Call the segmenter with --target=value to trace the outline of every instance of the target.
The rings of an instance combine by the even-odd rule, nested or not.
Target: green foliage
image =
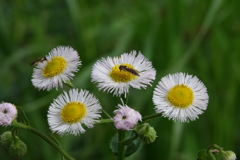
[[[206,149],[202,149],[204,150],[200,150],[198,153],[198,160],[206,160],[207,158],[207,156]]]
[[[69,45],[78,51],[83,64],[80,70],[74,78],[73,82],[76,87],[86,89],[99,98],[101,104],[105,110],[111,113],[120,102],[118,98],[98,90],[95,85],[90,82],[91,68],[94,62],[102,56],[116,56],[132,50],[140,51],[153,62],[153,66],[157,71],[157,77],[153,85],[145,90],[130,89],[129,104],[145,116],[154,113],[152,98],[153,90],[160,78],[170,73],[185,72],[197,76],[207,87],[210,98],[208,108],[197,120],[186,124],[175,123],[164,118],[158,118],[149,122],[155,129],[158,136],[154,143],[142,146],[137,152],[128,158],[128,160],[136,159],[141,160],[152,159],[177,160],[190,160],[195,159],[199,149],[214,143],[234,151],[239,158],[240,154],[239,147],[240,143],[239,128],[240,115],[240,103],[238,99],[240,84],[240,53],[240,23],[239,14],[240,0],[234,0],[183,0],[179,1],[167,0],[135,1],[131,0],[113,1],[107,0],[103,1],[95,0],[90,1],[84,0],[79,1],[73,0],[42,0],[38,1],[22,0],[13,1],[1,0],[0,5],[0,92],[0,101],[10,102],[23,108],[32,126],[48,135],[50,131],[47,122],[47,111],[50,104],[63,91],[69,88],[49,91],[39,91],[31,85],[32,68],[28,64],[45,55],[53,48],[59,45]],[[89,129],[86,133],[80,136],[67,136],[59,137],[58,140],[66,151],[74,158],[92,160],[98,159],[111,160],[115,158],[109,147],[109,141],[115,132],[107,125],[95,125],[93,129]],[[19,135],[28,147],[28,151],[23,160],[60,159],[60,155],[50,146],[32,133],[20,130]],[[0,146],[1,159],[12,159],[4,147]],[[9,128],[0,127],[0,135]]]
[[[141,144],[141,140],[138,138],[132,141],[128,144],[126,146],[125,157],[127,157],[131,155],[136,152],[139,148]],[[113,153],[113,154],[118,155],[118,142],[119,144],[118,137],[118,133],[116,133],[112,138],[110,143],[110,147]],[[132,138],[130,137],[134,135],[132,133],[131,131],[127,131],[129,132],[126,132],[126,136],[125,139]]]

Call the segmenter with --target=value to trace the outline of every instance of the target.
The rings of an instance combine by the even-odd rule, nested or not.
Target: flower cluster
[[[97,123],[103,123],[112,122],[117,131],[118,138],[113,139],[113,144],[117,144],[118,147],[114,146],[113,148],[119,148],[115,154],[120,151],[123,145],[128,145],[138,137],[143,142],[148,144],[154,142],[157,136],[156,132],[153,127],[146,123],[141,122],[161,115],[174,121],[187,122],[194,120],[207,109],[208,101],[209,97],[205,85],[195,76],[189,75],[186,73],[181,73],[170,74],[160,79],[153,92],[152,100],[155,107],[155,112],[161,114],[155,114],[144,117],[137,111],[137,107],[130,108],[127,104],[124,104],[121,98],[122,104],[119,104],[113,112],[115,114],[113,118],[103,109],[98,100],[92,93],[84,89],[77,89],[71,84],[70,80],[74,77],[74,73],[78,71],[81,64],[80,56],[73,48],[69,47],[60,46],[50,51],[49,54],[31,63],[31,65],[36,65],[33,71],[32,80],[32,85],[40,90],[50,90],[53,88],[63,87],[63,84],[67,84],[72,88],[68,92],[64,91],[50,104],[47,116],[48,123],[51,131],[60,135],[70,134],[77,135],[84,133],[86,128],[91,128]],[[110,93],[114,96],[127,98],[130,87],[137,89],[146,89],[155,79],[156,75],[156,71],[153,67],[151,62],[140,52],[133,51],[129,53],[124,53],[117,57],[109,57],[98,60],[93,66],[91,76],[91,82],[95,83],[98,89],[105,92]],[[17,121],[14,121],[17,116],[17,110],[15,106],[9,103],[2,103],[0,106],[0,125],[4,126],[13,125],[18,125]],[[100,119],[103,111],[110,119]],[[132,136],[124,140],[126,130]],[[228,152],[227,157],[236,157]]]
[[[167,117],[176,121],[187,122],[190,120],[194,120],[207,109],[208,100],[208,96],[206,88],[202,82],[197,77],[182,73],[177,73],[168,75],[162,78],[154,90],[153,97],[153,102],[155,106],[156,113],[162,113],[162,117]],[[133,51],[129,53],[124,53],[117,57],[109,57],[98,60],[93,66],[91,77],[92,78],[92,82],[97,83],[97,87],[102,90],[117,96],[124,95],[129,92],[129,88],[131,87],[139,89],[148,87],[155,78],[156,74],[156,70],[152,67],[152,63],[139,52]],[[52,131],[61,135],[68,133],[75,135],[86,132],[82,125],[89,127],[90,129],[100,116],[101,107],[97,99],[87,91],[74,89],[69,91],[69,93],[65,92],[55,99],[51,105],[48,112],[48,122]],[[34,70],[32,82],[34,86],[40,89],[45,89],[49,90],[55,87],[55,88],[62,87],[64,82],[65,83],[74,76],[73,72],[77,72],[81,62],[76,51],[70,47],[64,47],[60,46],[52,50],[37,66]],[[141,114],[126,105],[119,105],[118,109],[114,111],[115,115],[113,119],[116,129],[131,130],[141,119]]]

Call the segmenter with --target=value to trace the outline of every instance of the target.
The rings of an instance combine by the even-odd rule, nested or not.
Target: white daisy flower
[[[156,72],[154,68],[152,67],[152,63],[141,54],[140,51],[137,55],[136,51],[132,51],[130,54],[126,53],[123,54],[119,57],[109,58],[111,57],[103,58],[99,60],[94,64],[91,77],[92,77],[92,82],[98,83],[97,87],[101,90],[106,91],[118,96],[128,93],[130,86],[134,87],[135,88],[140,89],[141,87],[145,89],[155,78]]]
[[[77,135],[85,132],[84,126],[89,127],[87,128],[92,128],[94,123],[99,121],[97,119],[101,117],[99,113],[101,113],[101,105],[100,105],[98,100],[94,95],[89,93],[90,92],[85,90],[81,90],[78,93],[78,89],[72,89],[68,92],[70,93],[65,92],[57,97],[54,101],[49,108],[48,115],[47,114],[48,119],[48,123],[52,131],[57,133],[61,135],[66,134],[70,134]]]
[[[14,104],[8,103],[1,103],[0,106],[0,126],[8,126],[12,124],[13,120],[15,120],[15,119],[17,116],[17,111],[16,106],[12,105]]]
[[[178,120],[182,122],[188,122],[190,118],[190,120],[195,120],[198,116],[198,115],[203,113],[203,111],[207,109],[208,102],[209,96],[208,98],[207,90],[203,83],[195,76],[190,75],[182,73],[178,73],[174,74],[170,74],[162,78],[159,82],[157,86],[154,91],[153,101],[156,106],[155,108],[157,113],[161,113],[165,117],[169,117],[169,119],[173,119],[174,121]]]
[[[34,69],[32,77],[32,82],[35,87],[39,89],[45,89],[49,91],[50,90],[51,90],[54,86],[57,90],[58,86],[63,87],[63,82],[65,82],[69,80],[74,76],[73,72],[77,72],[78,68],[81,64],[80,58],[78,54],[73,48],[69,47],[60,46],[56,48],[55,48],[45,57],[40,58],[39,61],[40,61]]]

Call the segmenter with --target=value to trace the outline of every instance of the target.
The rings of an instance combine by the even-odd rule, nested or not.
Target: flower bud
[[[17,117],[17,111],[16,106],[12,105],[14,104],[8,103],[1,103],[0,106],[0,126],[10,126],[15,118]]]
[[[227,150],[229,151],[221,151],[222,155],[221,160],[236,160],[237,159],[236,155],[233,151]]]
[[[114,125],[117,129],[126,130],[132,130],[132,128],[139,122],[137,121],[141,121],[142,117],[140,113],[131,108],[126,105],[120,105],[119,103],[119,109],[115,110],[114,113],[116,114],[113,119],[114,123]]]
[[[155,140],[157,136],[156,137],[156,132],[153,127],[152,127],[147,123],[143,123],[145,124],[140,125],[135,128],[135,130],[137,133],[140,139],[145,143],[150,144],[148,143],[153,143]]]
[[[16,137],[15,141],[12,142],[9,148],[9,150],[10,154],[14,157],[19,158],[23,156],[27,153],[27,147],[25,143],[18,139],[20,138]]]
[[[25,155],[27,151],[27,147],[24,142],[23,142],[18,138],[20,137],[14,136],[13,138],[12,133],[11,131],[6,131],[8,132],[4,132],[1,136],[1,142],[4,147],[8,149],[11,155],[16,158],[19,158]]]
[[[1,136],[1,142],[4,147],[8,149],[13,141],[12,132],[10,131],[6,131],[8,132],[4,132]]]

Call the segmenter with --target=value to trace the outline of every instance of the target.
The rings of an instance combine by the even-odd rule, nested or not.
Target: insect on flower
[[[126,67],[128,66],[121,65],[120,64],[119,69],[121,72],[122,70],[130,73],[136,76],[140,76],[138,71],[132,68]]]
[[[40,57],[40,58],[36,60],[31,63],[30,62],[30,66],[37,65],[37,64],[47,60],[45,56],[44,57]]]

